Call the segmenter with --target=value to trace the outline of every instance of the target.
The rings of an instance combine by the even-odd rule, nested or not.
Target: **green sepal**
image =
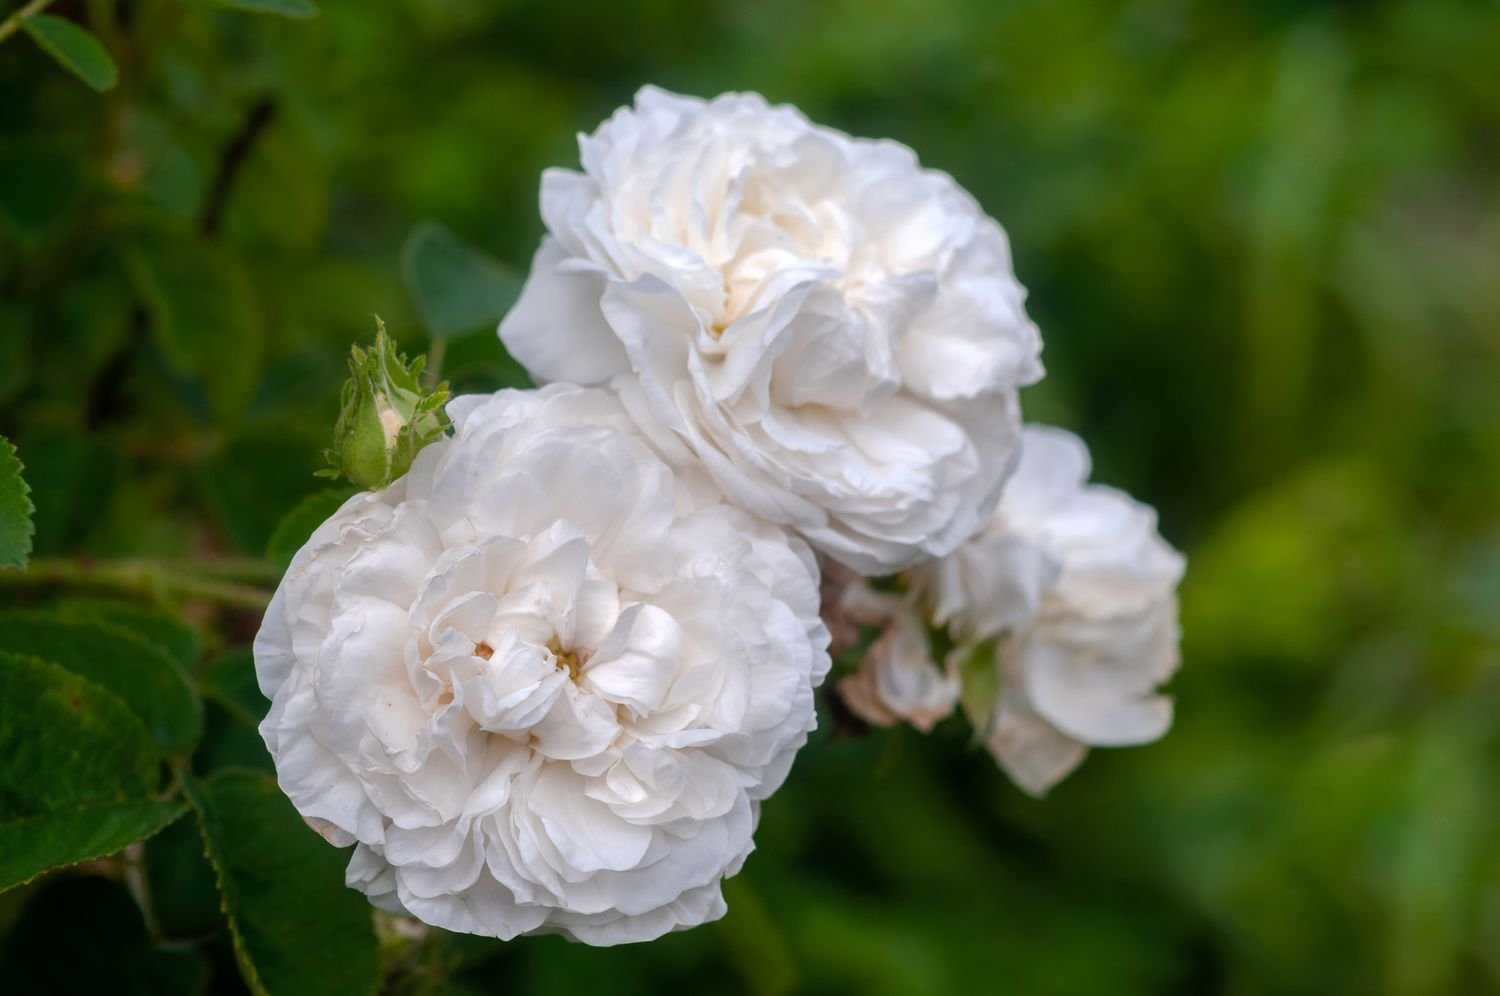
[[[330,466],[317,474],[322,477],[345,478],[368,490],[382,489],[406,473],[420,449],[444,436],[450,424],[443,407],[451,395],[446,381],[428,389],[420,381],[427,357],[420,355],[409,362],[386,334],[384,323],[378,317],[375,343],[366,349],[356,345],[351,348],[350,375],[342,390],[340,414],[335,426],[333,447],[325,453]]]

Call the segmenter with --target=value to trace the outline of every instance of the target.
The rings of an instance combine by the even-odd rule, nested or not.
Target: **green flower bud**
[[[409,363],[386,335],[384,324],[378,318],[375,344],[366,350],[356,345],[351,350],[350,377],[342,389],[340,414],[335,426],[333,447],[325,453],[331,467],[320,472],[320,477],[346,477],[364,489],[381,489],[406,473],[419,450],[443,436],[449,424],[443,406],[450,396],[446,382],[424,389],[419,380],[427,357],[419,355]]]

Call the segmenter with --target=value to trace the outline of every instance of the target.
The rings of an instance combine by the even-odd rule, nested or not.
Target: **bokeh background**
[[[433,944],[443,975],[398,975],[396,989],[485,993],[664,992],[1411,994],[1500,992],[1500,273],[1500,5],[1460,0],[1315,3],[1286,0],[645,0],[405,0],[375,4],[328,0],[310,22],[242,15],[179,0],[59,0],[52,11],[92,26],[120,65],[121,85],[101,97],[63,73],[22,36],[0,45],[0,430],[18,443],[37,502],[39,556],[258,556],[284,512],[315,489],[351,341],[369,339],[375,312],[410,350],[428,345],[400,274],[402,245],[428,219],[523,272],[542,230],[535,201],[541,168],[576,163],[576,139],[647,82],[698,95],[752,88],[853,134],[896,138],[960,180],[1009,231],[1050,375],[1022,398],[1029,417],[1080,431],[1095,449],[1096,476],[1159,506],[1163,532],[1189,555],[1175,729],[1158,745],[1095,754],[1044,801],[1011,786],[957,718],[926,738],[910,730],[818,734],[764,814],[757,853],[727,889],[731,913],[723,922],[642,946],[597,951],[552,938]],[[461,391],[519,382],[494,336],[483,328],[449,343],[444,371]],[[34,888],[0,898],[0,932],[20,922]],[[209,650],[245,642],[254,626],[245,620],[205,636]],[[209,989],[238,985],[222,944]]]

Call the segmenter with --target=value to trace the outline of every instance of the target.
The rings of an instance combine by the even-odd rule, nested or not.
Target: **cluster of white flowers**
[[[1078,765],[1089,747],[1141,744],[1161,737],[1171,723],[1171,703],[1156,691],[1178,664],[1177,586],[1184,568],[1183,558],[1158,536],[1154,511],[1114,489],[1088,484],[1089,452],[1077,436],[1051,427],[1026,426],[1021,459],[988,526],[950,556],[909,570],[906,597],[880,596],[853,585],[844,597],[862,605],[878,597],[885,615],[872,621],[883,628],[855,675],[840,682],[839,689],[850,708],[870,722],[886,726],[900,718],[924,729],[953,710],[961,695],[959,675],[967,662],[982,672],[964,699],[975,725],[1001,766],[1026,790],[1040,795]],[[932,655],[921,618],[948,627],[956,645],[939,668]]]
[[[926,731],[954,710],[976,655],[987,654],[991,696],[971,711],[1002,766],[1025,788],[1040,792],[1077,763],[1088,744],[1140,743],[1164,732],[1171,710],[1154,689],[1175,667],[1177,555],[1156,536],[1153,514],[1114,491],[1085,487],[1087,452],[1067,434],[1021,428],[1017,391],[1041,376],[1038,333],[1026,316],[1004,233],[949,176],[923,169],[905,146],[850,138],[749,94],[700,101],[648,89],[581,143],[583,172],[547,171],[540,198],[548,232],[500,338],[545,387],[451,401],[452,435],[420,449],[404,478],[350,500],[313,535],[288,568],[255,643],[257,675],[273,706],[261,727],[283,788],[307,820],[336,845],[356,844],[346,878],[381,907],[452,929],[497,936],[556,931],[595,945],[644,940],[722,915],[721,884],[748,856],[761,802],[779,786],[815,723],[814,692],[830,669],[830,631],[867,636],[861,665],[837,685],[849,707],[874,724],[906,721]],[[832,577],[901,573],[893,585],[822,584],[816,549]],[[930,651],[933,625],[948,627],[958,648],[939,665]]]

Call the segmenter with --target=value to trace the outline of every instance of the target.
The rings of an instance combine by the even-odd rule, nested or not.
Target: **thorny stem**
[[[51,4],[54,0],[33,0],[9,16],[0,26],[0,41],[3,41],[21,28],[23,20],[40,13]]]
[[[265,609],[270,600],[271,593],[244,580],[274,583],[279,574],[274,565],[242,560],[191,562],[140,559],[98,562],[60,558],[42,558],[33,561],[26,571],[0,571],[0,587],[64,585],[150,597],[159,601],[201,599],[229,607],[259,612]]]

